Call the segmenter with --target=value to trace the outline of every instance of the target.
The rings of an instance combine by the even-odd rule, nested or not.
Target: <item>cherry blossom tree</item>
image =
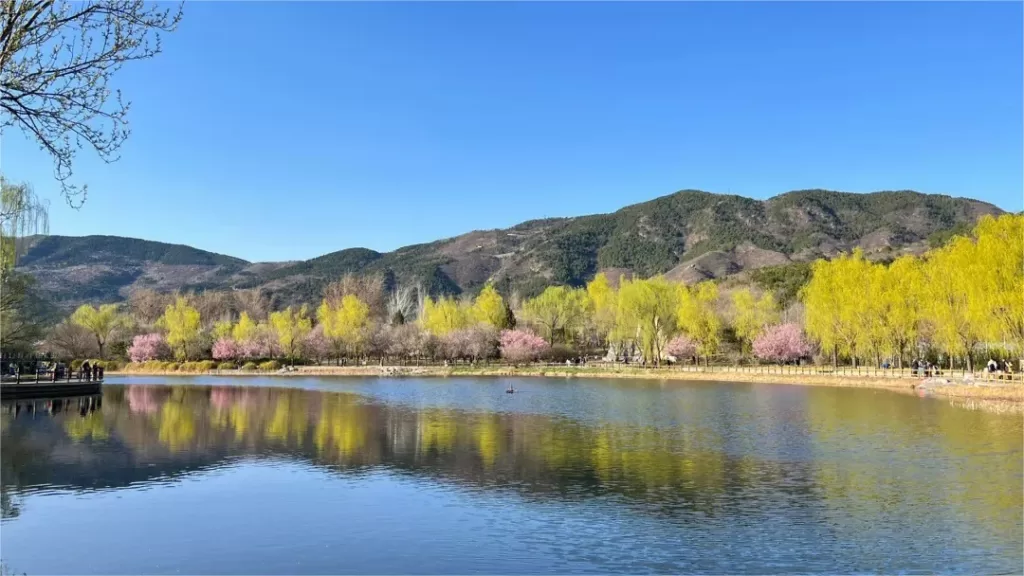
[[[164,336],[159,333],[151,333],[135,336],[128,350],[129,359],[133,362],[143,362],[153,360],[165,359],[170,357],[171,351]]]
[[[668,342],[664,349],[665,353],[674,357],[678,360],[692,357],[696,354],[697,348],[697,342],[686,335],[679,335]]]
[[[810,355],[811,349],[805,338],[802,329],[796,324],[790,323],[770,326],[759,336],[753,342],[752,349],[755,356],[762,360],[773,362],[789,362]]]
[[[332,351],[332,343],[325,335],[322,323],[313,328],[305,337],[302,342],[301,347],[304,354],[307,358],[318,362],[329,357]]]
[[[500,334],[499,344],[501,356],[510,362],[517,363],[535,361],[548,347],[548,343],[542,338],[531,331],[523,329],[503,330]]]
[[[240,357],[240,347],[232,338],[220,338],[213,344],[212,351],[212,357],[216,360],[232,360]]]

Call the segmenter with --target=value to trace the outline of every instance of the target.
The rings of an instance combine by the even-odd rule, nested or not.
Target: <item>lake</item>
[[[1022,573],[1024,566],[1022,417],[959,409],[945,401],[875,390],[768,385],[585,379],[513,379],[517,394],[504,393],[510,379],[258,378],[124,378],[110,378],[101,397],[55,402],[5,403],[0,422],[1,553],[5,568],[19,574],[212,573],[750,573]]]

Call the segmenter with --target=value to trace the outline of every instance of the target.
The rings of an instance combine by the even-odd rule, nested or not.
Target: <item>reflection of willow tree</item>
[[[321,409],[319,421],[315,427],[314,440],[318,457],[327,459],[334,458],[336,463],[345,463],[346,459],[356,457],[366,445],[368,422],[365,417],[365,408],[359,404],[355,396],[338,394],[325,396],[320,398]]]
[[[86,416],[66,419],[64,425],[66,431],[69,437],[75,441],[82,441],[87,439],[94,440],[106,440],[109,436],[109,432],[101,412],[90,412]]]
[[[195,436],[196,429],[193,414],[188,405],[172,400],[164,404],[161,410],[159,420],[159,441],[172,450],[188,450]]]
[[[811,390],[807,402],[807,418],[814,440],[819,446],[814,482],[820,490],[835,527],[851,538],[863,532],[864,523],[891,513],[896,502],[914,504],[901,508],[918,516],[903,519],[910,525],[931,525],[936,501],[954,503],[961,515],[973,517],[979,524],[995,528],[991,533],[1004,535],[1011,547],[1020,548],[1020,521],[1024,498],[1020,488],[1024,465],[1020,458],[1022,425],[1018,415],[996,415],[961,409],[937,402],[927,404],[934,414],[922,420],[920,401],[911,396],[890,396],[886,402],[878,402],[874,396],[850,391]],[[952,458],[956,465],[934,466],[942,458]],[[871,443],[863,442],[868,435],[875,437]]]
[[[920,400],[890,395],[883,401],[861,391],[809,390],[804,425],[809,427],[808,446],[799,445],[800,453],[818,450],[810,460],[788,458],[773,442],[735,443],[741,423],[726,424],[696,415],[703,409],[718,413],[713,404],[651,406],[618,401],[615,411],[645,413],[659,408],[683,417],[688,425],[660,428],[622,421],[593,423],[541,414],[474,412],[436,408],[419,409],[377,404],[357,395],[295,389],[172,387],[153,387],[141,403],[139,392],[110,385],[98,416],[65,428],[72,439],[86,437],[76,430],[87,430],[94,442],[80,444],[86,450],[96,443],[98,429],[133,452],[142,470],[148,457],[164,462],[213,463],[228,455],[275,453],[343,470],[375,465],[443,477],[448,481],[478,485],[511,484],[529,495],[615,494],[645,505],[643,509],[671,511],[681,506],[713,514],[727,508],[738,514],[761,514],[749,502],[786,502],[802,506],[812,501],[841,528],[885,513],[895,494],[928,499],[921,485],[935,486],[935,480],[896,472],[929,470],[950,487],[977,486],[979,491],[962,496],[950,491],[947,499],[978,519],[1013,516],[1001,511],[1021,509],[1021,496],[1005,488],[1020,485],[1021,463],[982,457],[974,465],[934,471],[922,458],[972,457],[979,448],[1011,455],[1019,452],[1020,423],[994,416],[929,404],[939,414],[922,416]],[[862,452],[881,444],[890,450],[891,459]],[[4,455],[19,442],[4,429]],[[149,415],[139,409],[153,403],[160,408]],[[851,511],[849,503],[863,500],[863,507]],[[893,465],[901,459],[918,463],[913,466]],[[864,444],[865,435],[883,436]]]

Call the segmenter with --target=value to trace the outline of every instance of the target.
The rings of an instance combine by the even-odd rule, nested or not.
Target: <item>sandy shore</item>
[[[193,373],[170,371],[120,371],[109,375],[189,376],[202,375],[294,377],[311,376],[376,376],[399,377],[431,376],[440,377],[476,376],[489,377],[581,377],[758,383],[775,383],[812,386],[859,387],[890,390],[921,395],[933,395],[967,402],[968,407],[994,409],[998,411],[1024,412],[1024,383],[965,382],[951,378],[947,381],[936,379],[816,374],[759,373],[719,367],[709,371],[693,371],[667,368],[657,369],[644,369],[621,366],[577,367],[542,366],[513,367],[507,366],[456,367],[434,366],[374,366],[301,366],[286,372],[271,372],[224,370],[215,370],[203,373]]]

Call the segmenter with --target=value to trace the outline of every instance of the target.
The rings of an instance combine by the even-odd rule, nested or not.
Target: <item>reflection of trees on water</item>
[[[469,485],[510,487],[529,497],[579,498],[590,495],[608,495],[657,515],[697,509],[706,515],[737,515],[769,518],[775,505],[815,508],[815,513],[836,514],[838,526],[852,510],[841,504],[853,498],[866,505],[852,511],[867,519],[885,513],[896,493],[911,499],[931,494],[940,502],[952,501],[980,519],[1008,518],[1005,510],[1021,510],[1021,494],[1005,488],[1020,484],[1020,422],[934,404],[939,413],[923,421],[915,399],[892,395],[883,402],[871,395],[812,390],[797,414],[770,421],[781,428],[762,433],[807,438],[814,446],[832,451],[799,460],[773,454],[773,443],[764,444],[769,451],[712,449],[751,435],[736,421],[713,429],[684,426],[665,428],[617,423],[591,423],[541,414],[476,412],[436,408],[415,409],[374,403],[359,395],[292,389],[178,386],[107,386],[102,408],[83,417],[74,412],[30,421],[4,414],[2,463],[4,490],[43,484],[84,488],[121,486],[216,465],[235,455],[284,456],[344,471],[380,466]],[[882,473],[880,461],[863,458],[863,446],[878,448],[878,439],[863,443],[866,436],[883,433],[898,444],[884,447],[894,456],[889,467],[924,447],[935,451],[936,462],[952,454],[967,457],[979,448],[1016,455],[1017,462],[989,459],[974,469],[955,466],[930,470],[927,478]],[[978,487],[970,497],[945,499],[949,487]],[[799,435],[783,429],[788,426],[801,426]],[[823,499],[840,503],[833,511]],[[923,510],[930,506],[927,498],[918,503]],[[990,490],[992,477],[999,489]]]

